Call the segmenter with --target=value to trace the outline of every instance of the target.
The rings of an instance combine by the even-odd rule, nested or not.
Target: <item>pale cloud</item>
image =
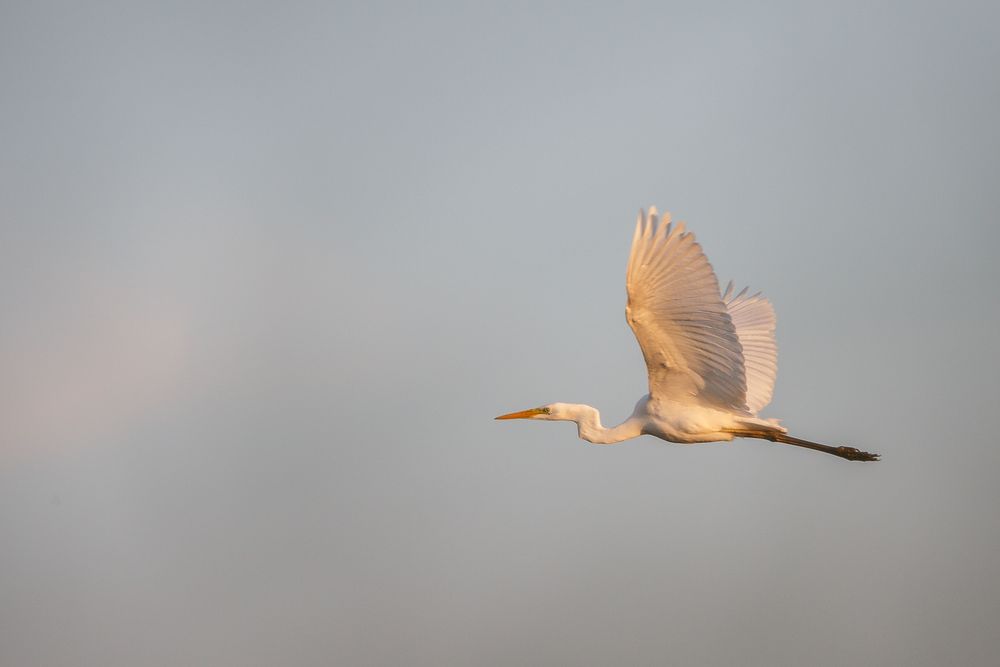
[[[189,368],[191,346],[190,318],[182,307],[162,294],[152,293],[111,281],[108,277],[89,276],[77,282],[65,284],[58,303],[38,303],[20,323],[16,337],[0,349],[5,375],[3,384],[5,399],[0,406],[0,436],[5,456],[28,449],[51,449],[87,443],[116,434],[175,396]]]

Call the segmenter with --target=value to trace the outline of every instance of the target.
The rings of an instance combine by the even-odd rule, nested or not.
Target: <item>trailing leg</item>
[[[852,447],[842,446],[834,447],[796,438],[779,431],[767,431],[731,430],[730,433],[737,437],[742,437],[764,439],[774,442],[802,447],[831,454],[852,461],[880,461],[880,455],[862,451]]]

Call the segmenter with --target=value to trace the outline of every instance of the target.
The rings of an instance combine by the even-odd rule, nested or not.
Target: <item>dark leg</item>
[[[827,453],[852,461],[880,461],[880,455],[866,452],[847,446],[834,447],[800,439],[775,431],[740,431],[730,431],[736,436],[771,440],[769,441],[793,445]]]

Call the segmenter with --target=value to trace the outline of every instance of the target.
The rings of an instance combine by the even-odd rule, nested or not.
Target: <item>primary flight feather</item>
[[[611,444],[646,434],[677,443],[729,441],[736,437],[757,438],[826,452],[853,461],[875,461],[880,456],[849,447],[834,447],[794,438],[777,421],[756,416],[771,400],[776,373],[775,316],[771,303],[759,294],[735,293],[731,282],[723,294],[713,269],[692,234],[680,223],[672,224],[668,212],[659,217],[654,207],[647,213],[639,212],[626,273],[627,296],[626,318],[640,345],[647,366],[649,393],[639,400],[631,417],[617,427],[603,428],[597,409],[586,405],[556,403],[496,417],[500,419],[535,419],[577,422],[580,437],[595,444]]]

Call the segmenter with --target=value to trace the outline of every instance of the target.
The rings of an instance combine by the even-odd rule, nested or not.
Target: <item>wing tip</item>
[[[636,226],[641,226],[645,236],[665,238],[670,237],[675,231],[678,225],[672,222],[672,215],[668,210],[661,213],[655,205],[650,205],[647,210],[640,209],[639,220]]]

